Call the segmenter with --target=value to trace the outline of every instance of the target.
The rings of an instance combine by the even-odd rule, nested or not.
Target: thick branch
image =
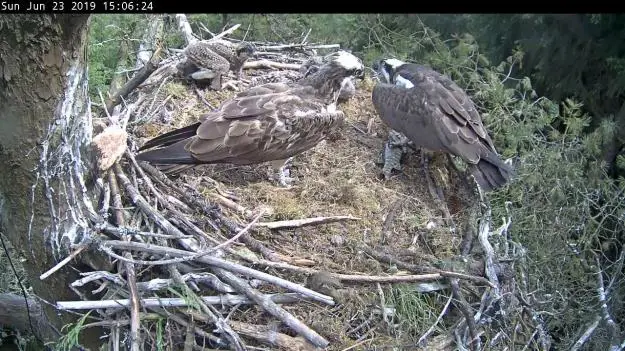
[[[30,320],[27,312],[26,303],[23,296],[9,293],[0,294],[0,324],[14,329],[26,334],[33,333],[42,340],[53,340],[61,335],[48,321],[39,303],[33,299],[28,298],[28,307],[30,314]],[[32,328],[30,322],[30,321],[32,321]]]
[[[111,111],[117,105],[131,92],[148,78],[156,69],[158,65],[160,50],[157,50],[149,61],[144,65],[142,69],[135,74],[132,79],[127,82],[124,86],[106,101],[106,107],[107,111]]]
[[[114,300],[74,301],[57,301],[56,305],[59,309],[68,310],[108,309],[125,309],[131,307],[131,303],[130,299],[116,299]],[[202,296],[201,298],[204,303],[208,305],[219,305],[230,306],[255,304],[254,301],[245,296],[228,294],[217,296]],[[188,299],[182,298],[146,298],[141,300],[142,306],[146,308],[157,307],[183,307],[188,306],[192,303]],[[283,294],[269,294],[264,296],[277,304],[281,304],[296,303],[305,300],[309,300],[299,294],[293,293],[287,293]]]

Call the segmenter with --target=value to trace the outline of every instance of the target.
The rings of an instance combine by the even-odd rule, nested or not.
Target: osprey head
[[[312,74],[316,73],[323,64],[324,64],[323,57],[317,56],[313,56],[307,60],[300,66],[299,71],[303,76],[303,77],[307,77]]]
[[[316,65],[311,65],[313,66],[308,67],[304,73],[304,77],[307,77],[319,71],[320,67]]]
[[[346,77],[353,76],[360,79],[364,79],[364,66],[362,62],[359,58],[352,54],[344,50],[340,50],[328,56],[328,61],[332,67],[340,69],[343,76]]]
[[[393,77],[398,68],[406,62],[393,58],[389,58],[387,59],[381,59],[374,62],[372,67],[378,79],[379,79],[384,83],[390,84],[394,84]]]
[[[247,59],[255,54],[256,50],[255,46],[253,44],[246,42],[241,42],[236,46],[235,50],[236,54],[239,59]]]

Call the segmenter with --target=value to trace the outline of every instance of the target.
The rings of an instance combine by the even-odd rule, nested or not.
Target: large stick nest
[[[200,91],[176,76],[175,65],[182,58],[174,56],[158,61],[156,55],[119,94],[105,102],[111,114],[95,122],[94,144],[99,156],[100,221],[92,241],[76,245],[71,258],[86,249],[97,248],[111,261],[105,269],[83,273],[84,278],[71,285],[84,300],[59,302],[59,309],[93,311],[83,324],[111,327],[110,345],[123,342],[128,349],[151,349],[164,344],[166,349],[195,349],[210,348],[245,349],[251,346],[287,350],[323,348],[338,350],[351,346],[370,347],[393,345],[417,345],[431,349],[450,349],[455,342],[479,350],[486,334],[496,344],[497,329],[489,330],[500,310],[521,308],[509,297],[503,297],[510,280],[498,256],[511,254],[506,247],[506,226],[490,232],[487,219],[475,230],[479,210],[457,176],[442,164],[432,165],[447,197],[443,210],[439,201],[434,201],[423,180],[418,154],[408,153],[402,171],[389,180],[382,180],[376,160],[389,131],[376,116],[370,101],[371,80],[357,86],[356,96],[339,105],[349,122],[330,139],[294,159],[292,170],[298,181],[295,187],[283,190],[266,180],[266,166],[205,165],[169,178],[150,165],[134,160],[135,149],[153,136],[194,122],[201,113],[216,107],[239,89],[266,82],[299,79],[299,67],[312,53],[311,47],[256,43],[262,49],[257,59],[246,63],[247,80],[220,91]],[[536,322],[520,323],[530,342]],[[493,248],[488,240],[503,243]]]

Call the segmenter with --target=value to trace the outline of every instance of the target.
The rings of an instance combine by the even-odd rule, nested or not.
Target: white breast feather
[[[325,108],[324,107],[323,112],[331,113],[335,113],[336,111],[336,102],[334,102],[330,104]]]
[[[414,84],[409,80],[405,78],[400,75],[397,75],[396,80],[396,85],[404,88],[409,89],[414,87]]]

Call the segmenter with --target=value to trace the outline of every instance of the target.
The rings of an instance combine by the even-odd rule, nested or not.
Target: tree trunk
[[[147,22],[142,33],[136,33],[142,35],[142,39],[139,45],[135,67],[137,70],[143,67],[150,59],[163,37],[164,27],[165,22],[162,14],[157,14],[153,15],[148,15]]]
[[[226,27],[228,24],[229,15],[227,13],[223,13],[222,16],[222,31],[226,30]]]
[[[70,300],[79,298],[69,287],[70,283],[78,278],[77,272],[66,266],[43,281],[38,277],[68,255],[66,244],[77,242],[86,231],[92,199],[88,186],[87,176],[90,172],[89,147],[91,140],[91,121],[90,106],[87,94],[86,41],[89,15],[13,15],[0,17],[0,166],[0,228],[24,260],[23,265],[34,294],[46,301],[42,306],[48,320],[59,332],[65,324],[75,322],[77,316],[57,311],[52,304],[59,300]],[[80,340],[82,345],[95,351],[101,343],[98,339],[101,329],[82,330]],[[48,333],[42,333],[36,326],[34,332],[46,341],[57,341]]]

